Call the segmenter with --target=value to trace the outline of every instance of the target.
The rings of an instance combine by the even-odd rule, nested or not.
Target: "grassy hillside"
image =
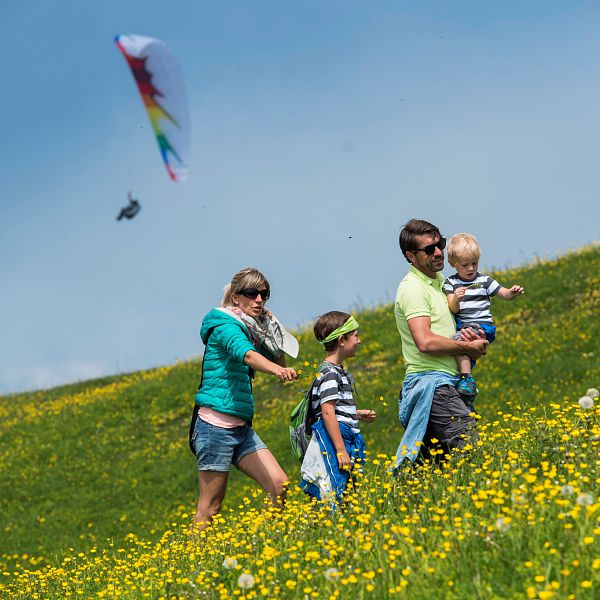
[[[0,557],[8,582],[17,576],[9,574],[53,563],[53,554],[63,551],[89,557],[119,547],[130,532],[128,553],[143,555],[156,570],[156,555],[146,553],[172,523],[187,519],[181,515],[193,512],[198,487],[194,459],[187,447],[187,426],[199,373],[199,363],[191,362],[129,375],[81,383],[52,390],[0,397]],[[587,455],[584,468],[575,460],[577,476],[552,474],[583,493],[584,477],[593,493],[590,514],[598,508],[597,407],[593,409],[595,425],[579,415],[576,401],[587,388],[600,385],[600,318],[600,249],[594,246],[555,260],[495,274],[503,285],[523,284],[527,294],[511,303],[495,300],[493,306],[499,337],[475,371],[479,386],[478,407],[485,423],[496,428],[500,439],[485,438],[486,451],[509,470],[538,469],[547,472],[556,463],[566,470],[565,449],[560,450],[562,430],[550,426],[565,419],[571,429],[581,431],[570,451]],[[363,428],[371,457],[393,454],[401,437],[396,399],[404,368],[391,305],[359,313],[363,343],[350,367],[357,380],[361,406],[377,409],[377,423]],[[448,478],[457,492],[453,518],[474,512],[470,480],[477,482],[490,467],[479,454],[476,460],[460,462],[456,470],[441,474],[429,469],[402,482],[388,482],[382,466],[372,465],[365,471],[370,484],[359,501],[356,519],[379,524],[379,531],[400,527],[403,514],[420,514],[417,505],[447,503]],[[255,427],[294,480],[299,468],[291,454],[287,437],[287,415],[311,377],[321,352],[309,331],[301,335],[301,355],[294,365],[303,371],[300,382],[284,386],[260,374],[256,381],[257,416]],[[292,531],[297,553],[304,535],[328,536],[343,544],[343,534],[327,530],[306,534],[306,505],[300,495],[290,503],[289,514],[302,515],[293,526],[278,519],[268,522],[246,509],[236,531],[250,528],[248,516],[254,520],[256,537],[281,536],[282,529]],[[460,561],[476,561],[481,595],[488,589],[497,549],[483,537],[469,546],[458,540],[450,549],[470,553]],[[259,508],[261,501],[247,480],[233,474],[226,506],[238,513],[240,506]],[[354,576],[361,581],[360,594],[402,593],[408,574],[383,581],[374,566],[373,577]],[[277,593],[299,598],[315,593],[313,588],[303,593],[298,584],[302,567],[288,567],[290,582]],[[562,553],[576,549],[580,539],[562,539],[564,529],[552,533],[561,540],[541,540]],[[598,554],[598,522],[582,526],[586,548]],[[424,529],[422,546],[445,543],[419,516],[419,528]],[[201,589],[210,571],[196,565],[186,577]],[[376,551],[389,557],[389,538],[375,536]],[[347,575],[345,571],[326,580],[333,595]],[[450,596],[457,592],[457,580],[451,585],[431,576],[432,591],[444,583]],[[192,588],[177,586],[173,576],[175,595],[193,597]],[[110,589],[105,569],[94,592]],[[577,592],[590,597],[587,586],[594,579],[581,579]],[[516,568],[507,549],[502,556],[508,573]],[[526,404],[540,414],[553,412],[552,418],[536,421]],[[180,539],[171,546],[170,533],[159,547],[185,548]],[[415,533],[410,529],[399,533],[398,547]],[[156,583],[151,584],[150,597],[168,592]],[[553,592],[546,572],[539,590]],[[177,564],[186,572],[189,548]],[[474,585],[470,570],[456,572]],[[212,554],[231,550],[225,541]],[[522,535],[512,542],[523,545],[528,537]],[[419,554],[402,550],[405,556],[419,559]],[[473,552],[483,552],[483,566]],[[505,461],[511,451],[515,456],[513,463]],[[515,591],[505,582],[504,592]],[[512,548],[520,557],[524,548]],[[428,497],[434,488],[438,498]]]

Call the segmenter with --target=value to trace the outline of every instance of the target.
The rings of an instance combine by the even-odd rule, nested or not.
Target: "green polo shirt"
[[[454,317],[449,309],[447,299],[443,289],[444,278],[441,273],[436,273],[436,279],[432,279],[411,265],[409,272],[400,283],[397,292],[395,303],[395,316],[397,325],[401,338],[403,356],[407,365],[406,374],[433,370],[440,371],[454,375],[458,374],[457,364],[454,356],[434,356],[422,353],[418,350],[409,329],[407,321],[414,317],[427,316],[431,319],[431,332],[450,339],[454,334],[456,330]]]

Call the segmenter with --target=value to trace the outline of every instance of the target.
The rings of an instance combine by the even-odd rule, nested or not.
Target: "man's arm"
[[[434,356],[455,355],[467,355],[476,360],[486,353],[486,347],[489,343],[485,338],[485,334],[481,331],[479,335],[471,330],[464,331],[463,336],[469,339],[464,340],[455,340],[437,335],[431,331],[431,319],[427,316],[412,317],[407,321],[410,332],[417,347],[420,352]]]

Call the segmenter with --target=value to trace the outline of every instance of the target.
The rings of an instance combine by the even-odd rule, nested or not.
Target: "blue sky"
[[[5,87],[0,98],[3,131],[2,192],[0,203],[0,260],[2,332],[0,348],[0,394],[175,362],[201,353],[198,331],[203,314],[219,302],[222,287],[240,267],[258,266],[272,282],[272,310],[291,328],[309,322],[324,311],[390,300],[407,266],[397,247],[398,230],[410,217],[424,218],[438,224],[446,235],[467,230],[480,238],[483,268],[519,265],[537,256],[553,256],[599,239],[600,6],[593,2],[440,2],[276,1],[84,2],[16,2],[4,7],[0,30]],[[117,33],[137,33],[163,39],[177,55],[185,76],[192,124],[192,161],[188,182],[175,185],[166,175],[134,82],[112,40]],[[114,221],[131,188],[143,209],[133,221]]]

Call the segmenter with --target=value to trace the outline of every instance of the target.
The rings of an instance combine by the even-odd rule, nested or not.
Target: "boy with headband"
[[[376,415],[375,410],[357,409],[354,397],[356,391],[353,378],[343,366],[345,359],[355,356],[360,340],[358,333],[359,324],[353,316],[344,312],[332,311],[321,316],[314,325],[315,336],[326,352],[325,360],[319,365],[319,372],[311,385],[310,398],[310,410],[313,416],[312,437],[302,464],[302,481],[300,485],[308,494],[318,499],[340,497],[344,491],[350,478],[352,466],[357,459],[363,463],[365,459],[365,443],[359,428],[359,421],[374,422]]]

